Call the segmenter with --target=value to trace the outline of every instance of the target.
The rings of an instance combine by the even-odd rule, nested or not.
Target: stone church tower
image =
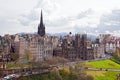
[[[41,15],[40,20],[41,18],[40,23],[38,26],[38,35],[42,36],[41,37],[45,36],[45,26],[43,22],[42,9],[41,11]]]

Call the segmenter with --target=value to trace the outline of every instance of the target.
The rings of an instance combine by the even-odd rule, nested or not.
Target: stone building
[[[88,45],[88,42],[91,42],[91,41],[87,39],[87,34],[81,34],[83,35],[77,34],[74,36],[65,36],[63,39],[61,44],[58,44],[62,46],[57,47],[54,51],[54,55],[56,56],[60,56],[68,59],[74,61],[72,60],[76,60],[78,57],[78,59],[87,60],[93,59],[93,49],[91,45],[90,44],[90,43]]]
[[[94,58],[94,59],[99,58],[105,57],[105,49],[104,44],[99,44],[101,43],[97,44],[99,43],[94,43],[92,44],[94,55],[93,54]]]
[[[98,37],[92,44],[94,55],[94,59],[99,58],[105,57],[105,45],[104,41],[99,39]]]
[[[36,61],[42,61],[48,56],[52,56],[53,52],[53,46],[52,42],[51,37],[47,36],[49,37],[42,37],[38,35],[32,34],[27,34],[25,35],[19,36],[19,38],[19,39],[16,39],[17,38],[18,38],[18,37],[17,35],[15,38],[15,41],[17,40],[17,44],[16,42],[15,45],[16,46],[15,49],[16,49],[15,52],[16,50],[19,54],[20,58],[24,57],[24,56],[26,52],[27,51],[31,52],[28,54],[31,55],[33,57],[34,61],[38,62]]]

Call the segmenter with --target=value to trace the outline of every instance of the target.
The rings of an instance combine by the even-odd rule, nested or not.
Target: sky
[[[59,33],[63,32],[70,33],[68,32],[77,33],[87,33],[92,35],[96,35],[101,33],[112,34],[116,36],[120,36],[120,0],[0,0],[0,35],[11,34],[22,33],[20,32],[32,33],[37,32],[39,21],[40,23],[40,16],[41,8],[43,13],[43,18],[47,33]]]

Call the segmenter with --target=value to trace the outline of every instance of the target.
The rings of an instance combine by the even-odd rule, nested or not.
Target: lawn
[[[102,71],[86,71],[87,75],[90,75],[94,77],[94,80],[117,80],[117,76],[120,72],[116,72]]]
[[[99,61],[87,62],[85,64],[86,67],[97,68],[103,68],[116,69],[120,69],[120,65],[111,60],[103,60]]]

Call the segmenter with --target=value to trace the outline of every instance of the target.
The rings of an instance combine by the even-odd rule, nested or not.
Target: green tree
[[[51,78],[51,80],[62,80],[62,78],[60,74],[59,75],[59,70],[55,67],[51,70],[50,74]]]
[[[69,80],[70,71],[69,68],[65,67],[64,67],[60,69],[59,72],[63,80]]]
[[[112,60],[119,64],[120,64],[120,49],[118,48],[117,48],[114,54],[113,53],[113,57]]]
[[[84,64],[83,62],[76,62],[78,63],[74,66],[71,66],[70,68],[71,74],[70,75],[74,77],[75,80],[94,80],[92,78],[90,79],[87,78],[90,77],[86,75]],[[71,80],[72,80],[72,79],[71,78]]]

